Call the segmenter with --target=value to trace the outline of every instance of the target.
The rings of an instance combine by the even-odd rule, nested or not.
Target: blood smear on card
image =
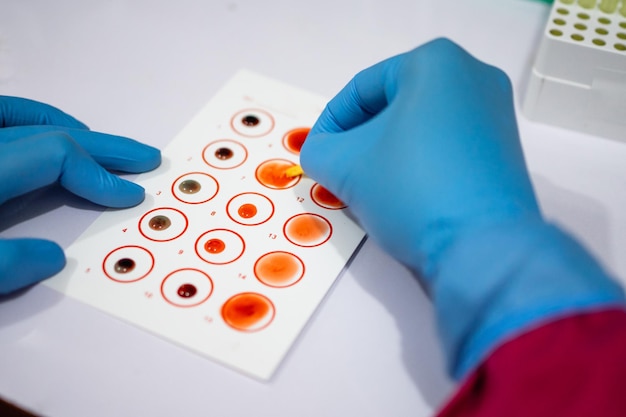
[[[290,151],[296,154],[299,154],[301,149],[310,130],[310,128],[296,128],[286,133],[283,139],[283,143],[286,148]]]
[[[330,209],[339,209],[347,207],[343,202],[328,190],[324,187],[319,184],[315,184],[311,190],[311,196],[314,202],[322,207]]]
[[[269,286],[276,287],[288,287],[298,282],[303,277],[305,268],[303,263],[296,255],[286,252],[277,251],[266,254],[257,260],[254,266],[254,273],[258,280]]]
[[[317,246],[325,242],[330,238],[332,231],[330,223],[321,216],[310,213],[304,213],[290,218],[285,224],[284,229],[284,233],[288,240],[297,245],[301,246],[310,247]]]
[[[228,325],[237,330],[246,331],[254,331],[262,329],[270,323],[274,314],[274,307],[270,300],[261,294],[253,293],[240,293],[227,300],[222,307],[221,313],[224,320]]]
[[[285,171],[289,168],[296,165],[293,162],[285,160],[270,160],[259,165],[255,173],[257,180],[263,185],[269,188],[278,189],[282,189],[292,187],[299,181],[299,177],[290,178],[286,175]]]

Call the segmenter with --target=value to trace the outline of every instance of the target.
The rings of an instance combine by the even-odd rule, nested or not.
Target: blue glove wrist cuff
[[[538,219],[510,224],[502,224],[465,231],[441,256],[437,271],[433,275],[430,290],[437,312],[438,324],[450,373],[455,379],[461,379],[477,366],[486,356],[505,341],[545,322],[577,313],[616,306],[624,307],[624,296],[622,288],[604,272],[595,259],[573,239],[561,230]]]

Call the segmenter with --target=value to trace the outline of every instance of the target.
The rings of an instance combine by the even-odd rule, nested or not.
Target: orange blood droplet
[[[273,160],[272,161],[268,161],[262,164],[257,168],[256,175],[258,181],[263,185],[267,187],[276,189],[287,188],[295,184],[300,179],[296,178],[291,178],[286,175],[285,171],[295,165],[289,161]]]
[[[222,316],[225,322],[230,326],[238,330],[249,331],[258,330],[266,325],[271,319],[270,315],[273,315],[273,305],[267,298],[259,294],[253,293],[241,293],[230,298],[222,307]]]
[[[287,148],[289,150],[295,153],[299,153],[301,149],[310,130],[309,128],[298,128],[288,132],[284,138],[284,144]]]
[[[300,259],[291,253],[283,252],[272,252],[261,257],[255,264],[254,269],[255,276],[262,282],[267,285],[275,287],[284,287],[292,285],[302,278],[304,271],[304,267]]]
[[[257,213],[257,207],[253,204],[248,203],[241,205],[238,210],[238,214],[243,218],[250,218],[254,217]]]
[[[209,239],[204,245],[204,249],[208,252],[214,254],[220,253],[224,250],[226,246],[224,242],[222,240],[218,239]]]

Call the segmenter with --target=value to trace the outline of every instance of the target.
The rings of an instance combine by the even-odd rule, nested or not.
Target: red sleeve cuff
[[[523,334],[499,347],[470,375],[445,408],[439,413],[438,417],[531,417],[587,417],[591,416],[614,417],[626,417],[626,310],[608,310],[567,317],[547,324]]]

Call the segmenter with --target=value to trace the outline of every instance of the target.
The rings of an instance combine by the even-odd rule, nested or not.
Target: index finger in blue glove
[[[42,134],[25,138],[0,145],[0,204],[11,198],[58,181],[61,185],[73,193],[98,204],[110,207],[124,207],[133,206],[143,201],[144,191],[142,187],[110,173],[90,157],[70,136],[63,132],[47,132]]]
[[[52,241],[33,239],[16,239],[14,240],[0,240],[0,295],[8,294],[16,290],[26,287],[53,275],[61,270],[65,264],[65,258],[62,249]]]
[[[161,161],[160,150],[132,139],[125,137],[86,130],[66,128],[55,126],[20,126],[0,129],[0,144],[16,141],[25,137],[38,135],[53,132],[63,132],[67,134],[97,162],[104,167],[108,169],[133,173],[138,173],[148,171],[157,167]]]
[[[0,96],[0,127],[6,127],[32,125],[53,125],[79,129],[89,129],[86,125],[59,109],[50,105],[36,101],[23,98],[6,96]]]

